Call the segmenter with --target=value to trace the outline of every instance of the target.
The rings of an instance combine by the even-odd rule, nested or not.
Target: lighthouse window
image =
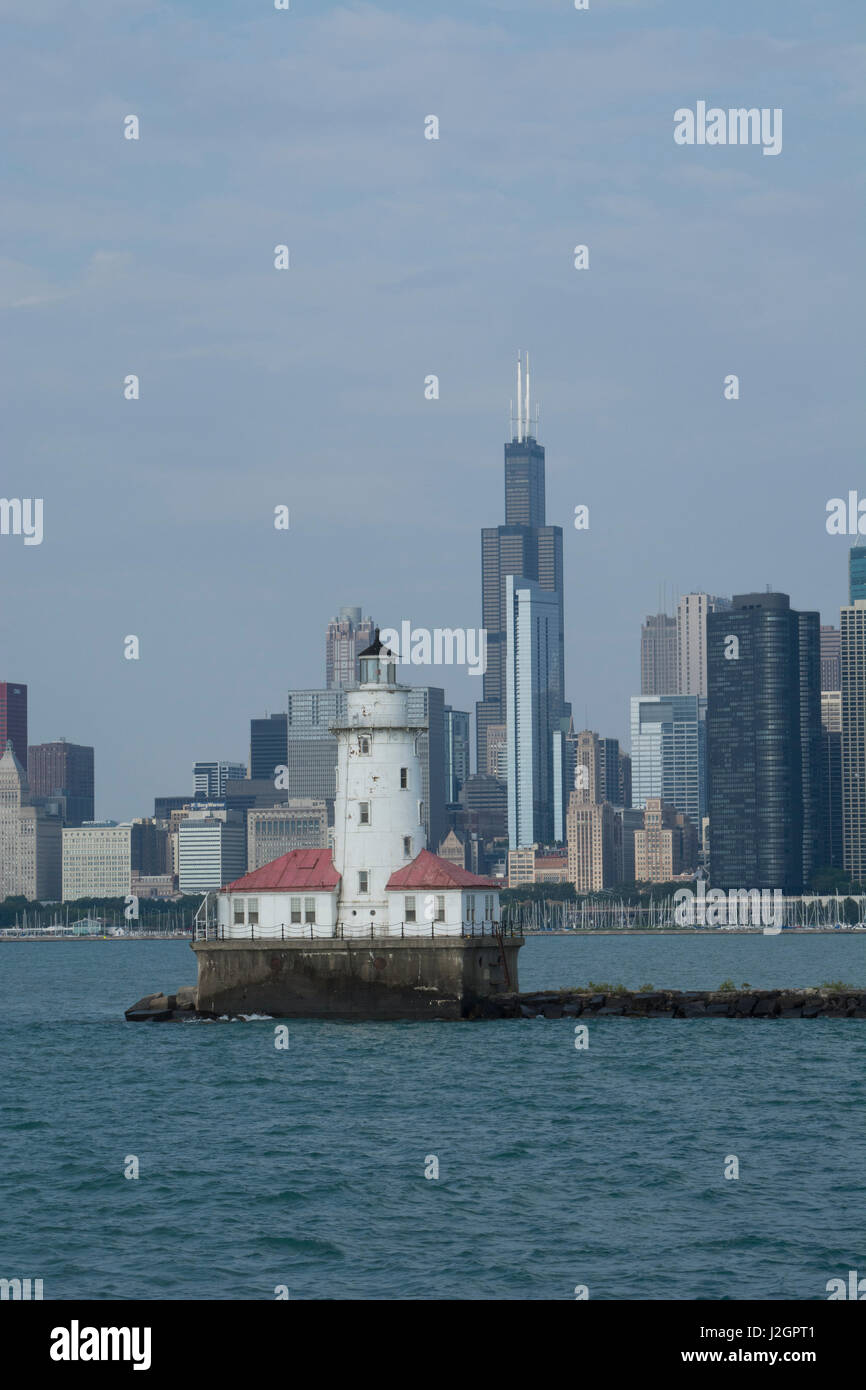
[[[445,900],[444,895],[436,895],[436,915],[435,920],[441,922],[445,922]]]
[[[369,871],[358,871],[358,892],[365,894],[369,891]]]
[[[494,913],[494,902],[493,895],[491,894],[485,896],[485,919],[492,920]]]
[[[290,919],[291,923],[301,923],[301,901],[299,897],[292,897],[290,901]]]
[[[245,917],[244,912],[245,899],[241,898],[235,898],[233,904],[233,920],[235,925],[244,924]]]
[[[363,755],[370,755],[370,738],[366,736],[361,736],[359,739],[359,752]]]
[[[405,922],[414,922],[417,920],[416,913],[416,900],[415,896],[407,896],[404,901]]]
[[[370,802],[359,802],[359,821],[361,825],[370,825]]]
[[[249,898],[247,905],[247,920],[249,924],[254,925],[258,924],[259,919],[258,908],[258,898]]]
[[[315,898],[311,897],[306,897],[304,901],[304,921],[309,924],[314,923],[316,919],[315,908]]]
[[[410,836],[405,836],[403,839],[403,849],[404,857],[411,857],[412,849],[412,841]]]
[[[474,923],[475,919],[475,894],[470,894],[466,896],[466,909],[468,922]]]
[[[408,786],[408,768],[404,767],[401,767],[400,772],[400,788],[405,790]]]

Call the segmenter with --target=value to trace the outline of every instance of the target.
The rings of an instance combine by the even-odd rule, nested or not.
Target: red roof
[[[332,890],[338,886],[341,877],[333,866],[331,850],[326,848],[292,850],[263,866],[224,886],[222,892],[253,892],[304,889]]]
[[[463,868],[426,850],[421,850],[412,863],[392,874],[386,885],[386,889],[407,889],[500,888],[501,884],[496,880],[477,876]]]

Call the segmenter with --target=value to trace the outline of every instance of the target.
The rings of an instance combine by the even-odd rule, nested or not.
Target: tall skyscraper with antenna
[[[477,770],[488,773],[488,728],[506,725],[507,687],[508,576],[531,581],[554,596],[555,615],[552,648],[543,655],[551,682],[546,706],[551,724],[550,738],[545,740],[545,757],[552,757],[553,727],[571,711],[564,698],[564,650],[562,528],[545,524],[545,450],[537,441],[537,421],[533,424],[531,412],[530,365],[527,353],[525,371],[519,356],[517,367],[517,411],[510,421],[511,440],[504,445],[504,481],[505,525],[482,529],[482,624],[487,632],[487,667],[483,680],[483,697],[476,707]]]

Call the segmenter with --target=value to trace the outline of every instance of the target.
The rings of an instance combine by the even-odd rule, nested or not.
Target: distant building
[[[7,742],[11,741],[15,755],[23,767],[27,767],[28,755],[28,706],[27,685],[9,682],[0,682],[0,750],[5,750]]]
[[[250,778],[254,780],[267,780],[274,784],[278,768],[284,766],[287,761],[287,714],[277,713],[263,718],[253,718],[250,723]]]
[[[734,596],[732,610],[708,616],[708,695],[707,722],[711,882],[715,888],[778,889],[789,894],[801,893],[816,868],[826,862],[825,830],[820,782],[821,752],[819,614],[792,610],[787,594],[768,592]]]
[[[305,799],[324,800],[328,807],[329,823],[333,823],[336,777],[337,739],[331,731],[332,727],[344,722],[346,713],[346,693],[341,689],[291,689],[287,698],[287,747],[285,789],[287,800]]]
[[[349,606],[340,608],[338,617],[331,619],[326,630],[326,685],[328,689],[349,690],[359,683],[359,654],[374,641],[375,625],[371,618],[362,618],[362,608]]]
[[[265,809],[252,809],[247,811],[247,866],[249,871],[257,869],[294,849],[309,848],[327,848],[328,842],[327,806],[323,800],[297,800],[290,803]]]
[[[61,801],[63,818],[66,825],[75,826],[94,819],[94,749],[90,746],[79,745],[60,739],[55,741],[32,746],[28,750],[28,780],[32,797]]]
[[[455,804],[459,799],[460,790],[470,773],[470,751],[469,734],[470,716],[468,712],[457,710],[446,703],[443,707],[444,721],[445,794],[445,804]]]
[[[486,766],[478,768],[479,773],[495,777],[505,783],[507,778],[507,729],[505,723],[491,724],[486,726],[486,745],[487,749]]]
[[[243,779],[231,779],[227,784],[224,799],[225,809],[244,811],[254,808],[265,808],[279,805],[286,806],[287,796],[285,791],[277,789],[271,779]]]
[[[660,797],[669,805],[689,816],[693,824],[698,825],[707,808],[706,698],[698,695],[632,696],[631,703],[631,735],[632,805],[642,809],[649,797]]]
[[[567,711],[563,709],[560,630],[562,621],[562,592],[546,589],[535,581],[506,575],[506,715],[508,758],[508,827],[509,849],[552,842],[554,834],[554,733]]]
[[[539,845],[509,850],[508,857],[508,887],[511,888],[542,883],[563,883],[569,881],[568,851],[546,851]]]
[[[592,803],[581,799],[582,793],[576,791],[571,794],[567,820],[568,878],[579,894],[602,891],[617,885],[621,876],[622,852],[622,824],[610,803]]]
[[[467,861],[466,846],[452,827],[438,848],[438,857],[456,865],[461,868],[468,868]]]
[[[444,838],[448,828],[446,812],[447,763],[444,689],[436,687],[408,687],[407,705],[410,725],[424,731],[420,735],[418,749],[421,762],[424,799],[424,820],[428,848],[433,848]]]
[[[860,600],[866,600],[866,544],[858,544],[851,547],[849,554],[849,603],[853,606]]]
[[[842,690],[821,690],[822,741],[822,770],[821,781],[823,800],[823,812],[827,829],[827,844],[826,861],[829,866],[840,869],[844,868],[844,830],[842,772]]]
[[[632,884],[636,881],[635,834],[644,828],[644,810],[625,806],[615,810],[620,824],[621,854],[621,883]]]
[[[682,596],[677,606],[677,684],[664,691],[660,690],[652,693],[707,696],[707,676],[706,631],[707,617],[710,612],[728,610],[731,606],[730,599],[702,593],[690,593]]]
[[[154,819],[168,821],[174,810],[179,810],[190,804],[192,798],[188,794],[172,796],[157,796],[154,800]]]
[[[820,625],[821,691],[839,691],[841,687],[841,633],[838,629],[830,625]]]
[[[595,805],[605,799],[603,795],[602,748],[598,734],[588,730],[582,730],[576,736],[576,775],[573,790],[583,791],[585,795],[583,799]]]
[[[641,695],[658,695],[676,693],[678,686],[678,645],[677,622],[674,617],[661,613],[647,617],[641,629]]]
[[[507,785],[496,777],[474,774],[467,779],[461,792],[460,800],[464,808],[466,825],[468,832],[477,835],[482,842],[504,839],[507,834]]]
[[[866,886],[866,595],[841,609],[841,752],[843,865],[854,881]],[[854,592],[853,563],[852,558],[852,592]]]
[[[633,805],[632,762],[631,756],[621,751],[620,759],[619,797],[617,805],[630,809]]]
[[[698,832],[688,817],[665,804],[661,798],[651,796],[646,802],[644,813],[644,827],[634,832],[634,871],[637,882],[666,883],[698,867]]]
[[[158,878],[171,873],[167,861],[167,834],[155,820],[140,819],[121,824],[110,821],[95,822],[77,827],[68,827],[63,830],[62,896],[64,901],[74,901],[81,898],[120,898],[133,893],[133,877]]]
[[[13,740],[8,736],[0,763],[0,902],[9,897],[23,896],[29,900],[56,901],[60,898],[61,880],[61,843],[62,823],[60,818],[31,803],[26,773],[14,750]]]
[[[217,889],[239,877],[246,871],[246,828],[243,814],[235,811],[212,811],[208,812],[191,812],[180,824],[178,832],[178,878],[181,893],[197,893]]]
[[[211,762],[201,761],[194,764],[194,791],[196,800],[217,800],[225,797],[227,780],[245,778],[247,774],[246,766],[242,763],[219,760]]]
[[[509,652],[508,625],[513,618],[513,597],[509,597],[509,582],[523,591],[530,582],[545,592],[556,616],[546,618],[545,627],[553,644],[543,652],[551,683],[543,702],[549,710],[549,722],[545,737],[548,742],[557,721],[571,712],[564,698],[563,542],[562,527],[546,525],[545,478],[545,450],[536,440],[529,397],[529,362],[527,356],[525,397],[518,372],[518,402],[516,426],[504,448],[505,524],[481,530],[482,587],[482,626],[487,634],[487,658],[481,699],[476,706],[476,749],[478,774],[502,776],[501,770],[488,757],[488,729],[507,724],[509,670],[514,664]],[[535,839],[527,830],[525,808],[518,840]],[[515,775],[514,760],[509,751],[508,781]],[[519,792],[518,801],[524,801],[524,791]],[[550,839],[549,829],[542,838]]]

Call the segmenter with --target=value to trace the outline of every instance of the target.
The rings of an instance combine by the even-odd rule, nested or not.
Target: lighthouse
[[[193,948],[198,960],[197,1009],[209,1014],[258,1012],[279,1016],[363,1018],[460,1018],[472,1013],[489,994],[518,991],[517,956],[524,940],[501,922],[498,880],[478,876],[427,849],[419,743],[426,730],[409,722],[408,687],[396,683],[396,659],[377,633],[373,642],[360,656],[360,684],[347,692],[345,721],[331,727],[337,741],[334,846],[292,851],[207,895],[199,911]]]
[[[388,884],[395,871],[411,863],[426,846],[419,740],[424,732],[409,724],[407,688],[396,683],[396,658],[380,641],[378,629],[373,643],[360,654],[360,686],[346,695],[347,714],[345,722],[332,728],[338,743],[334,821],[334,867],[341,881],[337,920],[338,934],[345,936],[388,934],[390,915]]]

